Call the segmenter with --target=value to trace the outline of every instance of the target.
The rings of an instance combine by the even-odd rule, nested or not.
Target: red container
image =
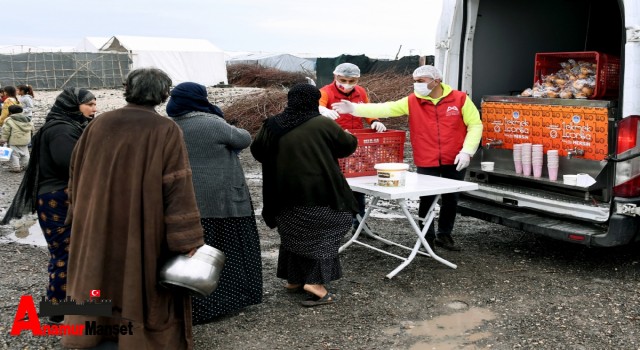
[[[596,64],[596,86],[590,99],[596,99],[604,97],[617,97],[619,90],[620,68],[620,62],[618,57],[593,51],[585,51],[581,52],[566,52],[544,53],[536,53],[535,60],[534,83],[541,81],[542,76],[553,74],[562,69],[561,62],[567,62],[570,58],[579,61],[584,61]]]
[[[406,137],[405,131],[399,130],[389,130],[380,133],[370,129],[353,129],[349,130],[358,140],[358,146],[355,152],[348,157],[339,159],[340,168],[345,177],[352,177],[376,175],[377,171],[374,169],[374,165],[380,163],[402,163],[404,159],[404,145]]]

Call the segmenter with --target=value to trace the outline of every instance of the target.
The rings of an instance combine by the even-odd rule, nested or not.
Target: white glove
[[[353,103],[347,100],[341,100],[341,102],[337,102],[332,104],[331,108],[335,111],[336,111],[341,114],[351,114],[354,112],[355,108]]]
[[[371,125],[371,129],[373,129],[377,131],[378,132],[383,132],[387,130],[386,126],[384,126],[384,124],[378,121],[374,121]]]
[[[453,164],[457,164],[456,171],[460,171],[464,169],[469,166],[471,157],[469,154],[461,151],[456,157]]]
[[[324,116],[333,120],[335,120],[339,118],[340,117],[339,113],[333,110],[327,108],[323,106],[319,106],[319,113]]]

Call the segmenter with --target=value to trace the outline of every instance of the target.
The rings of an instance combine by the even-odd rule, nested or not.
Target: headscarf
[[[67,87],[59,94],[45,120],[45,123],[32,138],[32,147],[31,156],[26,170],[20,185],[13,200],[4,217],[0,223],[4,225],[14,218],[21,218],[24,214],[36,212],[36,200],[39,188],[39,155],[42,136],[45,130],[55,125],[66,124],[74,127],[69,129],[71,133],[76,139],[80,137],[84,129],[88,124],[89,120],[80,112],[79,106],[97,98],[88,90],[81,88]]]
[[[47,122],[50,119],[61,118],[66,119],[70,118],[82,124],[88,121],[84,117],[79,108],[81,104],[86,104],[97,98],[88,90],[83,88],[67,87],[57,97],[51,109],[46,118]]]
[[[287,97],[288,98],[287,105],[283,112],[266,120],[265,125],[274,136],[279,137],[312,118],[319,115],[318,106],[319,108],[319,100],[321,96],[319,89],[315,86],[304,83],[293,85],[289,91]]]
[[[198,111],[217,115],[224,118],[222,110],[208,101],[206,87],[197,83],[189,82],[185,82],[177,85],[170,93],[171,98],[168,101],[166,109],[167,113],[170,117],[177,117],[191,112]]]

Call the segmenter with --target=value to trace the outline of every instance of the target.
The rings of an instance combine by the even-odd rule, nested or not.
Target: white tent
[[[75,46],[75,51],[82,52],[98,52],[101,47],[108,41],[109,41],[110,37],[85,37]]]
[[[256,64],[265,67],[275,68],[283,71],[294,72],[315,72],[315,62],[311,60],[295,56],[290,54],[278,53],[254,53],[250,54],[232,57],[227,60],[227,64]]]
[[[132,69],[147,67],[154,67],[164,70],[171,78],[174,85],[187,81],[194,82],[207,86],[219,84],[227,84],[227,73],[224,58],[224,52],[205,39],[193,39],[150,37],[126,36],[117,35],[110,39],[101,47],[101,51],[129,52],[132,60]]]

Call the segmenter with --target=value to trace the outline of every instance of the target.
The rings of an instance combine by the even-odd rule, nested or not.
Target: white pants
[[[28,146],[29,145],[19,146],[12,145],[9,147],[13,150],[11,156],[10,160],[10,164],[13,169],[17,169],[21,167],[25,167],[28,165],[30,157]]]

